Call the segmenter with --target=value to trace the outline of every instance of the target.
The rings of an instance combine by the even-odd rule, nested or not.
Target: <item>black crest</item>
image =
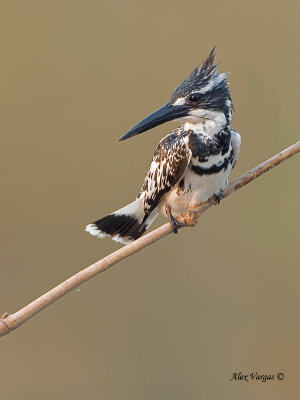
[[[190,75],[177,87],[173,93],[172,98],[173,101],[180,97],[184,97],[190,93],[207,89],[215,89],[223,87],[227,87],[226,76],[228,75],[224,73],[220,74],[217,72],[218,64],[214,65],[215,55],[215,46],[210,52],[207,58],[204,62],[202,66],[196,67]]]

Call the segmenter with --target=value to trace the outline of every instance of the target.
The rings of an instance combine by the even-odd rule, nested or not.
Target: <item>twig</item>
[[[166,223],[158,228],[135,241],[121,248],[74,275],[32,302],[13,314],[4,313],[0,320],[0,337],[17,328],[37,313],[80,285],[111,266],[144,248],[164,237],[172,232],[172,228],[170,223]],[[230,184],[223,193],[223,198],[228,196],[285,160],[300,152],[300,140],[294,144],[257,166],[238,178]],[[215,204],[215,200],[212,199],[196,207],[186,214],[185,219],[189,221],[189,225],[194,225],[202,213]]]

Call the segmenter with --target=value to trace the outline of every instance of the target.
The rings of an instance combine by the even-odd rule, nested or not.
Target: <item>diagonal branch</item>
[[[32,302],[13,314],[4,313],[0,320],[0,337],[17,328],[37,313],[94,276],[104,271],[111,266],[166,236],[172,232],[172,227],[170,223],[166,223],[135,241],[121,248],[74,275]],[[229,184],[229,185],[223,193],[223,197],[227,197],[244,186],[287,159],[300,152],[300,141],[299,141],[247,172]],[[195,224],[200,215],[205,212],[208,208],[215,204],[215,200],[211,199],[204,203],[193,209],[185,215],[185,219],[191,226]]]

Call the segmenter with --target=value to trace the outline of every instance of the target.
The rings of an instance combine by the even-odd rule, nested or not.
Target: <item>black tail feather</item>
[[[146,231],[146,226],[142,224],[139,220],[129,215],[111,214],[94,222],[93,225],[98,229],[99,233],[106,234],[112,236],[123,238],[127,242],[138,238]]]

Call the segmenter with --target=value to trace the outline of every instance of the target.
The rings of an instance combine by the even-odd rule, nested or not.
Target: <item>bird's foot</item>
[[[167,203],[165,207],[165,210],[171,224],[173,229],[174,234],[177,234],[178,232],[178,228],[180,228],[186,226],[186,223],[183,223],[177,220],[172,214],[171,210],[171,206]]]
[[[220,204],[220,202],[224,197],[223,192],[224,191],[220,189],[218,193],[213,195],[212,197],[215,202],[216,206],[218,204]]]

